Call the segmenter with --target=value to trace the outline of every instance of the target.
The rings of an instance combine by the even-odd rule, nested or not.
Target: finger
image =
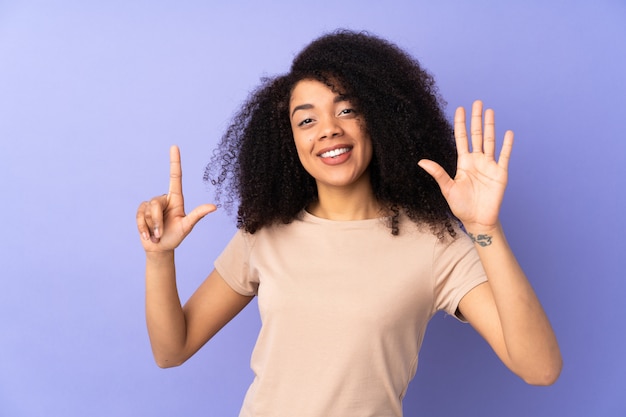
[[[495,152],[495,112],[491,109],[487,109],[485,112],[484,137],[483,147],[483,151],[486,157],[493,159]]]
[[[501,152],[500,153],[498,161],[498,165],[504,169],[508,170],[509,163],[513,145],[514,141],[514,134],[512,130],[508,130],[505,134]]]
[[[468,144],[468,140],[466,126],[465,109],[462,107],[458,107],[456,110],[454,120],[454,132],[456,143],[457,151],[458,155],[465,154],[469,152]]]
[[[167,205],[166,196],[161,196],[152,199],[149,203],[147,208],[146,217],[148,221],[148,224],[151,230],[151,235],[158,240],[161,238],[163,231],[163,213]]]
[[[217,209],[215,205],[211,204],[205,204],[197,207],[187,214],[183,220],[183,230],[185,234],[189,233],[198,222],[208,214],[213,212]]]
[[[483,106],[481,100],[475,100],[472,106],[472,111],[470,125],[472,148],[473,153],[479,152],[483,152],[483,143],[482,120],[482,110]]]
[[[418,162],[418,165],[428,173],[437,182],[444,197],[447,196],[450,188],[454,182],[445,170],[437,163],[433,161],[424,159]]]
[[[178,147],[174,145],[170,149],[170,176],[168,198],[168,202],[173,198],[175,199],[182,198],[182,170],[180,152]]]
[[[150,202],[146,202],[144,214],[143,214],[146,226],[148,233],[148,239],[152,241],[154,243],[158,243],[158,240],[155,238],[154,233],[154,224],[152,218],[152,213],[150,207]]]
[[[139,207],[136,214],[136,221],[139,232],[143,240],[149,240],[150,236],[150,232],[147,225],[146,221],[145,216],[146,207],[148,203],[146,202],[142,202]]]

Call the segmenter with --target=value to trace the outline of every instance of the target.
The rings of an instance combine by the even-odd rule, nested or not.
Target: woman
[[[401,401],[416,370],[418,354],[427,322],[440,309],[470,323],[487,341],[507,367],[531,385],[553,384],[561,370],[561,358],[557,342],[546,315],[507,243],[498,216],[507,180],[507,170],[514,134],[507,130],[500,154],[496,161],[494,115],[477,101],[472,106],[468,140],[464,108],[456,109],[454,131],[445,120],[432,78],[411,57],[389,42],[367,34],[341,31],[318,38],[296,57],[288,74],[268,80],[248,99],[222,140],[206,173],[227,205],[238,200],[238,231],[215,263],[215,269],[182,308],[176,289],[174,251],[199,220],[217,207],[204,204],[185,215],[182,192],[180,154],[175,146],[170,151],[170,193],[142,203],[136,216],[146,255],[146,314],[153,354],[160,367],[178,366],[190,357],[257,295],[262,325],[251,363],[256,376],[244,400],[241,416],[402,416]]]

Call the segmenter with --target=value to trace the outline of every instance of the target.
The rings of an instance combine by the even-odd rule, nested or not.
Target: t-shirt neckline
[[[306,222],[328,225],[346,225],[357,226],[361,225],[365,226],[369,226],[375,223],[386,222],[392,217],[388,216],[384,216],[373,218],[368,219],[350,220],[336,220],[328,219],[316,216],[304,209],[301,214],[301,219]]]

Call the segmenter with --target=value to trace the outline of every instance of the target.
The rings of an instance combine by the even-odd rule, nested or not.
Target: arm
[[[491,236],[492,244],[487,246],[475,245],[488,278],[488,282],[473,289],[462,299],[459,305],[460,312],[487,341],[506,366],[528,383],[535,385],[550,385],[556,381],[562,366],[560,353],[557,341],[548,319],[528,280],[507,243],[502,229],[499,225],[491,230],[483,230],[483,234]]]
[[[506,241],[498,216],[507,181],[508,165],[513,143],[513,133],[507,130],[498,162],[495,161],[495,119],[492,109],[485,112],[485,131],[483,136],[482,119],[482,102],[476,101],[472,107],[471,130],[471,153],[469,150],[464,108],[457,109],[455,116],[455,132],[458,154],[457,174],[453,180],[435,161],[421,160],[418,164],[437,181],[452,211],[462,222],[474,242],[489,281],[470,291],[460,302],[459,311],[486,340],[509,369],[530,384],[549,385],[556,381],[562,366],[560,351],[552,328],[531,286]]]
[[[184,306],[181,306],[178,296],[175,278],[174,257],[172,253],[156,257],[147,256],[146,275],[146,315],[148,331],[153,354],[158,366],[164,368],[178,366],[186,361],[249,303],[252,297],[244,296],[234,291],[223,279],[215,269],[194,293]]]
[[[191,356],[250,301],[251,297],[242,296],[231,289],[215,269],[182,308],[177,290],[174,251],[199,220],[216,209],[214,205],[206,204],[198,207],[186,215],[184,209],[184,201],[182,191],[182,174],[179,150],[174,146],[170,151],[170,184],[169,193],[141,204],[137,212],[137,223],[146,255],[146,315],[148,331],[155,360],[160,367],[167,367],[180,365]]]

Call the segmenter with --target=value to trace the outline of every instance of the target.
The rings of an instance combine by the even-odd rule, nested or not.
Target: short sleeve
[[[449,244],[437,243],[435,250],[434,268],[435,290],[435,304],[436,310],[442,310],[464,321],[455,315],[459,302],[470,290],[487,280],[486,275],[477,252],[468,236],[463,231],[458,230],[456,239]]]
[[[242,295],[252,296],[257,294],[259,281],[258,276],[254,271],[250,264],[250,255],[255,240],[253,235],[247,233],[242,230],[238,230],[221,254],[218,257],[214,263],[215,268],[217,271],[231,288]]]

